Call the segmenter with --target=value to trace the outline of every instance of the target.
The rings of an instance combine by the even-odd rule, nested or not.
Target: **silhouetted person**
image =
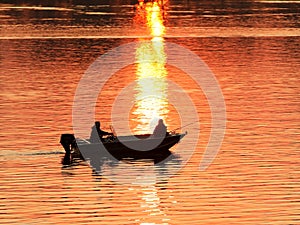
[[[60,142],[61,144],[64,148],[66,153],[69,154],[71,153],[71,149],[75,147],[76,145],[76,143],[75,138],[73,134],[62,134],[61,137]]]
[[[100,122],[98,121],[96,121],[94,127],[93,125],[90,137],[90,142],[99,142],[99,137],[101,141],[103,140],[103,136],[106,135],[112,135],[112,133],[104,131],[100,129]]]
[[[165,137],[167,134],[167,128],[164,123],[162,119],[159,119],[158,123],[153,132],[154,137]]]

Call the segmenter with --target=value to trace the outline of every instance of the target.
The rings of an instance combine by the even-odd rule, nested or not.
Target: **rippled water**
[[[60,133],[73,133],[72,108],[77,86],[90,65],[101,55],[119,46],[151,37],[146,25],[136,20],[137,16],[136,1],[94,1],[89,5],[81,1],[72,2],[33,1],[29,4],[23,1],[6,1],[0,4],[1,29],[0,34],[1,84],[0,107],[1,134],[0,171],[0,224],[204,224],[300,224],[300,172],[299,168],[300,130],[300,58],[299,1],[246,1],[239,3],[228,1],[168,1],[164,9],[165,43],[175,43],[196,53],[208,66],[217,79],[225,99],[227,116],[225,136],[217,156],[207,170],[199,171],[199,165],[209,140],[212,125],[210,107],[204,91],[182,70],[166,63],[163,67],[168,79],[176,83],[188,94],[195,105],[200,123],[182,128],[189,133],[176,148],[172,149],[174,156],[164,163],[156,165],[146,160],[122,162],[118,163],[109,161],[100,162],[101,171],[95,174],[86,161],[74,160],[70,166],[61,165],[64,155],[59,143]],[[121,89],[135,80],[137,68],[143,71],[137,64],[130,64],[113,75],[105,85],[96,105],[96,118],[101,120],[103,129],[109,130],[113,102]],[[191,120],[193,115],[178,115],[174,107],[168,106],[167,114],[163,115],[170,130],[181,126],[180,117]],[[140,122],[131,117],[136,130],[143,129],[135,124]],[[200,137],[194,141],[200,129]]]

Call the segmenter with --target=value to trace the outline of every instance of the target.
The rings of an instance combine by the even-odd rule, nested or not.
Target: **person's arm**
[[[100,130],[100,135],[112,135],[114,133],[103,131],[104,130]]]

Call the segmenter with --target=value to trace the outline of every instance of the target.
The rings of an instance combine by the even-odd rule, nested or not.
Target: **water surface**
[[[299,182],[300,88],[299,76],[300,66],[299,1],[246,1],[242,3],[207,1],[168,1],[163,15],[165,34],[162,43],[171,42],[181,45],[197,54],[208,66],[216,77],[223,93],[227,112],[226,131],[222,146],[212,164],[204,171],[199,171],[199,164],[208,142],[211,129],[211,116],[208,102],[203,92],[190,77],[178,68],[164,63],[158,65],[161,79],[169,79],[177,83],[189,95],[197,109],[197,114],[200,119],[199,126],[187,126],[181,130],[189,133],[179,146],[171,150],[176,154],[166,162],[155,166],[149,161],[130,161],[126,163],[101,162],[101,171],[96,175],[86,162],[75,160],[71,166],[63,166],[60,161],[65,157],[58,141],[61,133],[73,133],[72,116],[72,106],[77,85],[88,67],[101,55],[123,44],[139,41],[143,38],[152,39],[152,35],[147,24],[137,20],[137,10],[134,1],[94,1],[89,5],[83,2],[42,2],[5,1],[0,4],[1,27],[0,44],[1,70],[0,121],[1,127],[0,178],[0,224],[7,224],[216,224],[300,224],[300,186]],[[106,84],[96,106],[96,118],[101,120],[103,129],[108,130],[111,123],[111,108],[116,95],[127,85],[138,78],[137,71],[147,74],[138,64],[132,64],[116,73]],[[161,116],[165,117],[169,129],[181,127],[180,116],[171,105]],[[145,128],[139,117],[132,116],[132,129],[138,132]],[[200,136],[193,148],[194,136],[200,129]],[[161,92],[167,102],[170,98],[166,92]],[[191,151],[192,156],[185,165],[184,161]],[[127,173],[129,167],[134,174]]]

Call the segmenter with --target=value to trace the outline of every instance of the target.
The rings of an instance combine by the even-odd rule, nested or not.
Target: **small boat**
[[[85,159],[95,157],[107,157],[114,158],[118,160],[127,158],[136,159],[152,159],[160,161],[172,154],[170,148],[177,144],[187,133],[173,133],[167,135],[164,137],[155,137],[150,134],[137,135],[123,136],[118,136],[110,135],[102,139],[102,142],[92,143],[87,139],[75,138],[73,134],[62,134],[60,142],[64,148],[67,154],[71,154],[72,156],[77,158],[80,157]]]

